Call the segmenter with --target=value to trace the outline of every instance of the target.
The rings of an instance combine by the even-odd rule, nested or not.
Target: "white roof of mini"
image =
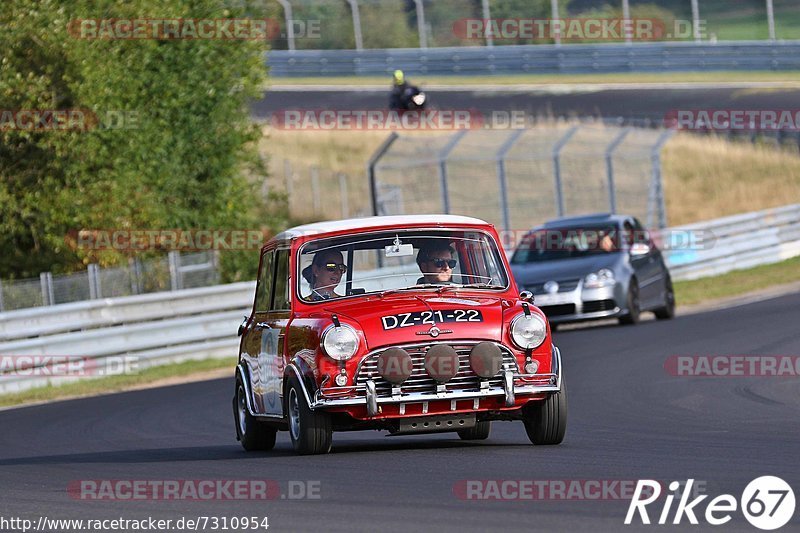
[[[471,217],[456,215],[434,214],[426,215],[409,215],[375,216],[314,223],[293,227],[277,235],[274,240],[288,240],[302,236],[342,231],[371,229],[390,226],[410,225],[408,224],[433,226],[448,225],[473,225],[478,224],[483,225],[488,223],[483,220]]]

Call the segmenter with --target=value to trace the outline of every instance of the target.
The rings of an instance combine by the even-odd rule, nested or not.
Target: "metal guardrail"
[[[458,47],[415,49],[321,50],[270,51],[266,58],[272,77],[387,75],[400,68],[410,75],[465,75],[647,72],[734,70],[800,70],[800,41],[765,42],[761,41],[735,41],[720,43],[672,42],[617,44],[522,45],[483,47]]]
[[[254,281],[234,284],[76,303],[22,310],[0,314],[0,358],[6,359],[4,371],[14,359],[23,356],[47,357],[56,356],[91,362],[91,375],[100,377],[109,359],[124,357],[132,361],[137,371],[160,364],[220,357],[235,357],[239,340],[234,333],[244,314],[249,314],[255,287]],[[47,376],[28,369],[24,372],[0,372],[0,393],[14,392],[49,384],[59,384],[77,380],[80,376],[69,375]]]
[[[702,245],[685,247],[666,251],[665,255],[674,280],[690,280],[781,261],[800,255],[800,203],[783,207],[707,221],[668,229],[670,235],[698,235],[703,241]]]
[[[121,356],[132,357],[138,370],[165,363],[220,357],[233,357],[237,353],[238,339],[234,333],[244,314],[248,314],[255,286],[254,281],[234,284],[83,302],[0,313],[0,356],[72,356],[94,361],[102,368],[103,362]],[[697,245],[665,250],[674,280],[691,279],[774,262],[800,255],[800,203],[790,206],[718,219],[669,229],[664,235],[702,236],[703,241]],[[23,390],[48,384],[58,384],[81,379],[74,376],[21,375],[13,372],[0,373],[0,394]]]

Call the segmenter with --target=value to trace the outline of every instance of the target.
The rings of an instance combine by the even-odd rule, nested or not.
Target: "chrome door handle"
[[[260,329],[271,329],[271,328],[268,323],[264,322],[260,322],[256,324],[256,327]]]

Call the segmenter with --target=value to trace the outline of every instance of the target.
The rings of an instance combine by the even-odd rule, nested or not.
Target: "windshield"
[[[511,258],[511,264],[518,264],[575,258],[593,255],[615,253],[621,249],[619,229],[614,225],[606,225],[572,228],[550,228],[538,230],[527,234]]]
[[[348,296],[391,291],[458,288],[465,287],[488,290],[507,289],[508,278],[494,241],[488,234],[474,231],[439,230],[414,230],[375,233],[315,241],[305,244],[300,250],[299,262],[300,274],[297,290],[301,299],[308,302],[320,301]]]

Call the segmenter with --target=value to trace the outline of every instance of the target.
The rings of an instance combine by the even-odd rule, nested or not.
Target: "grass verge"
[[[7,395],[0,395],[0,407],[96,395],[130,390],[145,385],[149,385],[163,381],[173,382],[177,378],[182,380],[188,376],[225,368],[231,368],[231,376],[237,359],[228,357],[169,364],[148,368],[134,374],[127,374],[80,381],[56,386],[50,385]]]
[[[738,72],[733,71],[713,72],[626,73],[578,74],[530,74],[483,76],[410,76],[411,82],[423,85],[500,85],[555,84],[629,83],[736,82],[784,82],[795,84],[800,81],[800,72],[794,71],[783,72],[763,71]],[[332,77],[286,77],[282,78],[272,77],[269,82],[269,86],[299,85],[390,85],[390,76],[334,76]]]
[[[782,284],[800,281],[800,256],[780,262],[731,272],[717,276],[688,281],[675,282],[674,287],[677,301],[679,306],[706,303],[710,300],[714,300],[743,294]]]

